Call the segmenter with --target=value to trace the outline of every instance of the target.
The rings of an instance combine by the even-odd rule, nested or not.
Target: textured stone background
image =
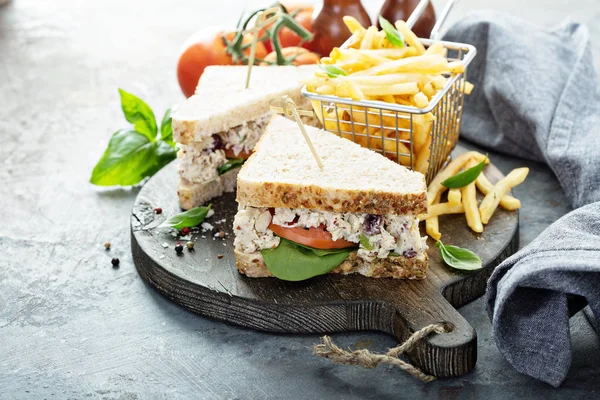
[[[252,331],[201,318],[169,302],[141,282],[132,263],[129,245],[129,213],[138,189],[99,190],[88,183],[90,173],[113,131],[126,126],[119,107],[117,86],[142,96],[160,115],[167,106],[183,100],[173,73],[180,44],[197,28],[220,21],[230,25],[237,19],[243,0],[204,1],[76,0],[15,0],[0,8],[0,252],[0,399],[85,398],[112,399],[183,398],[432,398],[451,399],[494,398],[591,398],[600,388],[599,340],[581,314],[572,319],[574,357],[571,373],[560,391],[515,373],[503,359],[490,338],[490,327],[481,299],[460,309],[479,334],[479,359],[475,371],[461,378],[424,385],[394,369],[382,367],[372,370],[334,365],[312,356],[309,349],[319,336],[272,335]],[[527,184],[515,191],[523,201],[521,243],[526,244],[569,209],[553,175],[543,166],[492,154],[493,161],[505,172],[524,163],[532,169]],[[451,17],[455,20],[472,8],[504,10],[549,27],[567,17],[589,24],[597,60],[600,53],[600,9],[597,0],[561,1],[463,0]],[[379,351],[396,343],[384,334],[368,332],[333,336],[343,346],[362,345]],[[109,262],[114,255],[121,259],[121,269],[113,270]],[[102,247],[106,240],[114,245],[108,254]],[[365,2],[375,11],[379,2]]]

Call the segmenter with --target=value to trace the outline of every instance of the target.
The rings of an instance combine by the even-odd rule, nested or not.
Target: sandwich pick
[[[270,109],[275,112],[283,114],[287,116],[293,117],[295,121],[298,125],[303,136],[310,149],[312,154],[320,169],[323,169],[323,163],[307,133],[304,124],[300,118],[300,115],[313,117],[313,111],[302,110],[298,110],[296,104],[288,95],[270,101]],[[281,106],[274,105],[279,102]]]

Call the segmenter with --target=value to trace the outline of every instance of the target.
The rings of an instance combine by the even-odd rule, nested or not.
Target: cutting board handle
[[[477,356],[477,337],[476,332],[473,328],[451,304],[446,300],[433,283],[420,281],[418,285],[408,280],[405,284],[415,290],[405,291],[401,293],[378,293],[380,300],[384,302],[387,307],[391,308],[391,319],[388,327],[382,326],[383,330],[393,335],[399,343],[403,343],[415,332],[429,325],[441,323],[450,328],[450,332],[439,334],[432,334],[417,344],[408,354],[411,361],[426,373],[442,378],[459,376],[473,369]],[[407,292],[413,296],[406,296]]]

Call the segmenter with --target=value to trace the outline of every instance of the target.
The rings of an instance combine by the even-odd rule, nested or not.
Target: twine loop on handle
[[[399,356],[413,348],[418,342],[432,333],[440,334],[452,331],[446,324],[438,323],[429,325],[413,333],[405,342],[400,345],[390,349],[384,354],[373,353],[366,349],[356,350],[344,350],[334,344],[329,336],[322,336],[323,344],[317,344],[313,346],[313,355],[326,358],[337,364],[356,365],[370,369],[374,368],[380,363],[393,365],[414,376],[424,382],[431,382],[437,378],[427,374],[415,366],[399,358]]]

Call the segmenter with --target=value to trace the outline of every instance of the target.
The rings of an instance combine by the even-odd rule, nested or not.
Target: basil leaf
[[[347,76],[348,75],[344,70],[339,67],[335,65],[330,65],[318,64],[319,68],[325,71],[329,77]]]
[[[274,249],[265,249],[261,251],[265,264],[270,272],[277,278],[288,281],[302,281],[320,275],[326,274],[341,264],[349,255],[352,249],[335,249],[334,251],[322,250],[315,252],[316,249],[309,248],[297,244],[282,237],[279,246]]]
[[[202,206],[194,208],[176,215],[170,218],[161,225],[177,229],[181,229],[187,227],[194,227],[202,223],[212,206],[210,203],[208,206]]]
[[[137,184],[144,178],[152,175],[157,171],[176,157],[176,151],[168,145],[168,152],[160,142],[153,142],[140,132],[134,131],[120,130],[113,134],[103,155],[93,170],[90,180],[93,184],[101,186],[111,186],[118,185],[125,186]]]
[[[125,91],[119,88],[119,92],[121,97],[121,106],[126,119],[133,124],[136,131],[144,135],[151,141],[155,140],[157,133],[157,127],[154,114],[151,108],[142,100],[136,96]]]
[[[160,130],[160,138],[172,147],[175,147],[175,142],[173,141],[172,118],[171,119],[172,109],[168,108],[165,113],[162,119]]]
[[[239,166],[243,165],[246,160],[241,158],[236,158],[232,159],[227,159],[226,163],[218,167],[217,170],[219,175],[222,175],[230,170]]]
[[[482,268],[482,262],[479,256],[470,250],[450,245],[444,245],[441,241],[437,241],[436,245],[440,250],[440,254],[445,263],[452,268],[463,270],[476,270]]]
[[[367,250],[371,251],[374,248],[369,239],[366,235],[362,234],[359,236],[361,246]]]
[[[485,166],[485,163],[487,159],[487,154],[486,158],[480,163],[443,181],[442,185],[448,188],[461,188],[468,185],[477,179],[480,174]]]
[[[388,21],[380,15],[379,18],[379,23],[383,31],[384,31],[389,42],[393,45],[401,48],[405,46],[404,38],[396,28]]]

